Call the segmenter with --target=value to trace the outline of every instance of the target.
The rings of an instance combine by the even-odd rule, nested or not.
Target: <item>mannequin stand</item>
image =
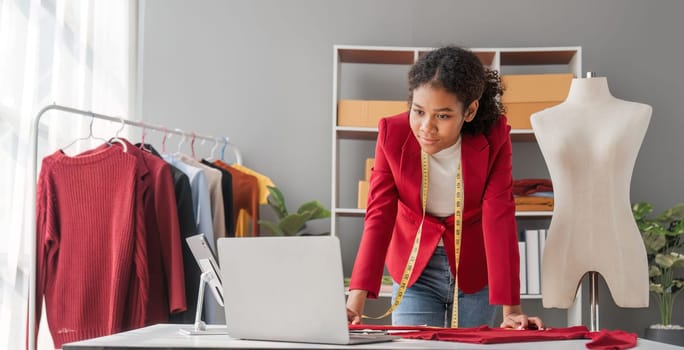
[[[598,272],[592,271],[589,274],[590,284],[589,282],[590,296],[590,330],[593,332],[599,331],[599,322],[598,287],[598,282],[599,276]]]

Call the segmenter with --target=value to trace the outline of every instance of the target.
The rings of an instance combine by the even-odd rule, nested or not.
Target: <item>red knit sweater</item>
[[[63,343],[111,334],[125,330],[125,320],[134,315],[144,315],[145,301],[149,286],[144,223],[140,220],[144,215],[141,207],[142,197],[139,179],[146,175],[134,155],[122,152],[121,147],[107,147],[83,155],[68,157],[60,151],[44,158],[37,189],[37,250],[36,329],[40,319],[40,306],[45,296],[47,318],[55,347],[60,348]],[[133,283],[135,290],[130,290]]]

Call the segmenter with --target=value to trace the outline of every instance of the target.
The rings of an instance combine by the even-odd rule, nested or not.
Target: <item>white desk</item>
[[[404,349],[554,349],[563,350],[586,349],[585,344],[589,340],[567,340],[548,342],[536,342],[480,345],[476,344],[402,339],[392,342],[347,346],[277,342],[249,341],[233,339],[225,335],[213,335],[191,336],[183,335],[178,332],[181,325],[169,324],[156,325],[108,336],[63,345],[63,350],[106,349],[258,349],[385,349],[391,350]],[[674,350],[683,348],[675,346],[642,339],[639,339],[636,349],[653,349]],[[184,328],[192,325],[182,325]]]

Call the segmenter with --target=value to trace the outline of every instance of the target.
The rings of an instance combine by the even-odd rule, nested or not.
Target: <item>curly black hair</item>
[[[464,112],[475,99],[479,100],[479,107],[475,117],[472,121],[463,125],[462,132],[475,135],[481,133],[487,134],[494,123],[505,112],[499,97],[503,94],[503,90],[500,77],[497,71],[485,68],[475,54],[468,50],[453,46],[446,46],[430,52],[422,57],[413,65],[408,74],[409,86],[408,104],[412,104],[414,89],[426,84],[443,88],[447,91],[456,95],[463,104]]]

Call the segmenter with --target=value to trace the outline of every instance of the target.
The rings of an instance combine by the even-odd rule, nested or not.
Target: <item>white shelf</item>
[[[511,129],[510,135],[534,135],[534,131],[531,129]]]
[[[342,133],[347,132],[351,132],[370,133],[377,133],[379,129],[375,128],[365,127],[358,127],[340,126],[336,126],[335,128],[338,132]]]
[[[335,131],[339,139],[358,139],[375,140],[377,136],[378,128],[361,127],[335,126]],[[510,133],[512,141],[517,142],[535,142],[536,140],[534,133],[532,129],[512,129]]]
[[[371,74],[364,74],[361,80],[354,75],[343,74],[342,70],[353,72],[353,65],[358,64],[388,65],[388,72],[403,71],[404,66],[410,66],[418,59],[434,49],[429,47],[399,47],[381,46],[335,45],[333,59],[332,114],[332,162],[331,205],[331,234],[335,236],[339,226],[357,224],[346,221],[362,221],[366,213],[365,209],[342,206],[356,204],[348,195],[357,188],[353,185],[360,179],[350,179],[341,167],[341,157],[347,165],[350,158],[352,161],[358,157],[360,162],[369,155],[352,154],[349,158],[349,149],[355,152],[367,146],[367,141],[375,141],[378,134],[377,128],[362,127],[337,126],[337,108],[343,86],[345,91],[363,91],[362,96],[353,95],[355,99],[362,99],[368,95],[369,100],[374,99],[366,91],[368,86],[381,86],[387,77],[379,73],[377,82]],[[469,48],[482,62],[484,66],[496,70],[501,74],[533,74],[555,72],[571,73],[576,77],[581,77],[581,47],[576,46],[570,47],[560,46],[555,47],[487,48]],[[510,136],[512,142],[537,142],[533,129],[511,129]],[[530,220],[547,220],[552,217],[554,211],[516,211],[515,218]],[[581,317],[581,304],[577,303],[568,313],[568,324],[575,324],[575,314]],[[536,301],[543,299],[541,294],[530,295],[523,294],[520,299]],[[381,290],[380,297],[391,297],[391,286],[389,290]],[[344,200],[340,204],[340,193],[346,194]],[[392,95],[396,99],[403,98]],[[339,173],[345,173],[344,178]],[[356,140],[362,141],[357,145]]]
[[[550,217],[554,214],[553,213],[552,211],[516,211],[516,214],[515,212],[516,217]]]
[[[339,126],[335,126],[336,131],[340,133],[348,132],[377,133],[378,129],[377,128],[365,127],[340,126]],[[534,131],[531,129],[511,129],[510,134],[515,135],[534,135]]]
[[[365,216],[366,209],[351,208],[334,208],[333,210],[336,215],[341,216],[358,216],[360,217]]]
[[[390,285],[381,285],[381,288],[379,292],[378,297],[391,297],[392,295],[392,286]],[[542,295],[540,294],[521,294],[520,296],[521,300],[540,300],[542,299]],[[346,290],[344,294],[348,294],[348,290]]]
[[[522,299],[528,299],[532,300],[537,299],[542,299],[542,294],[521,294],[520,297]]]
[[[365,215],[366,210],[357,208],[334,208],[333,211],[339,216],[357,216],[361,217]],[[554,213],[551,211],[516,211],[516,217],[551,217]]]

